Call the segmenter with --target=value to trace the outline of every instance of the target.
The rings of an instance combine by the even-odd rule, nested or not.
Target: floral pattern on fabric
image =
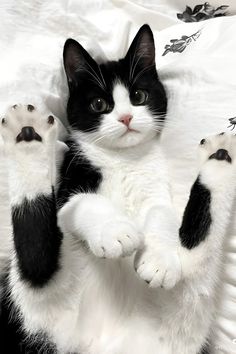
[[[201,33],[201,30],[198,31],[192,35],[189,36],[185,35],[182,36],[181,39],[171,39],[170,42],[172,44],[168,44],[165,46],[165,50],[162,55],[163,56],[164,56],[170,52],[175,53],[182,53],[190,43],[197,40]]]
[[[203,4],[196,5],[193,9],[187,5],[185,11],[182,13],[178,13],[177,15],[178,19],[182,20],[184,22],[197,22],[206,20],[212,18],[216,17],[225,16],[229,13],[226,12],[229,6],[227,5],[222,5],[218,7],[215,7],[211,5],[207,2]]]

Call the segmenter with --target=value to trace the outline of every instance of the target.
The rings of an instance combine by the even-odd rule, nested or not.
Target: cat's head
[[[67,108],[69,122],[72,129],[77,132],[80,137],[92,142],[111,148],[122,148],[131,147],[153,138],[161,129],[166,111],[167,103],[165,91],[157,75],[155,63],[155,49],[152,31],[148,25],[144,25],[140,29],[134,39],[125,57],[117,61],[109,61],[101,64],[97,63],[79,43],[72,39],[67,40],[64,47],[64,65],[68,81],[70,95]]]

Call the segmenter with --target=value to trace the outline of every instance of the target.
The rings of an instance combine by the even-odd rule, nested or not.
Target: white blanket
[[[32,0],[2,0],[0,4],[0,113],[4,112],[8,104],[19,102],[37,104],[43,109],[50,111],[66,123],[65,111],[67,94],[66,82],[62,67],[62,51],[65,38],[72,37],[80,41],[97,58],[107,57],[115,59],[123,55],[136,31],[144,23],[150,24],[155,34],[157,57],[157,67],[169,95],[169,110],[167,122],[162,141],[170,162],[172,183],[174,192],[174,201],[181,215],[187,200],[190,186],[196,176],[196,147],[200,139],[208,135],[227,130],[228,118],[236,116],[236,15],[236,1],[226,0],[226,4],[217,0],[212,1],[212,6],[229,5],[227,9],[231,16],[217,18],[201,22],[185,23],[177,18],[177,13],[183,13],[186,3],[182,0],[139,0],[135,1],[115,0],[108,1],[102,0],[93,1],[83,0]],[[225,266],[222,275],[222,285],[219,290],[220,298],[219,309],[213,330],[215,331],[214,353],[236,354],[236,218],[232,217],[232,222],[228,232],[225,248]],[[7,182],[4,158],[0,152],[0,268],[10,248],[10,219],[7,198]],[[202,1],[187,0],[188,5],[192,8]]]

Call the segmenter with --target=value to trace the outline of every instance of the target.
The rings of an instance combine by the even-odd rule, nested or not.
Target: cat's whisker
[[[99,66],[98,65],[101,74],[101,78],[99,78],[98,74],[96,72],[87,61],[88,66],[90,67],[94,74],[97,78],[104,90],[106,89],[106,85],[103,77]],[[101,80],[102,78],[102,82]]]
[[[137,59],[134,65],[133,66],[131,76],[131,80],[133,80],[133,76],[135,72],[135,70],[137,66],[137,65],[142,57],[142,55],[140,55]]]
[[[100,66],[98,66],[101,77],[102,80],[104,84],[104,87],[106,87],[106,83],[104,77],[100,68]]]
[[[133,80],[132,83],[131,88],[137,80],[147,71],[151,69],[154,65],[151,65],[143,69],[139,72],[137,74]]]
[[[92,72],[90,71],[84,67],[82,67],[76,70],[76,72],[82,71],[83,73],[84,71],[91,75],[94,79],[94,82],[103,90],[105,90],[103,83],[101,81],[98,76],[90,65],[89,64],[90,68],[94,71]],[[95,74],[92,73],[94,72]]]
[[[130,68],[129,76],[129,80],[131,83],[132,79],[132,77],[133,73],[132,75],[133,69],[132,71],[134,63],[136,56],[138,48],[138,43],[136,43],[135,48],[134,55],[132,56],[132,60]]]

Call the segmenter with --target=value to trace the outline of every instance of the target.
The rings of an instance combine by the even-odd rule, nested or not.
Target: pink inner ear
[[[73,79],[77,68],[79,67],[80,58],[79,57],[74,51],[73,49],[69,49],[67,54],[66,63],[65,61],[67,74],[69,78],[69,79]]]

